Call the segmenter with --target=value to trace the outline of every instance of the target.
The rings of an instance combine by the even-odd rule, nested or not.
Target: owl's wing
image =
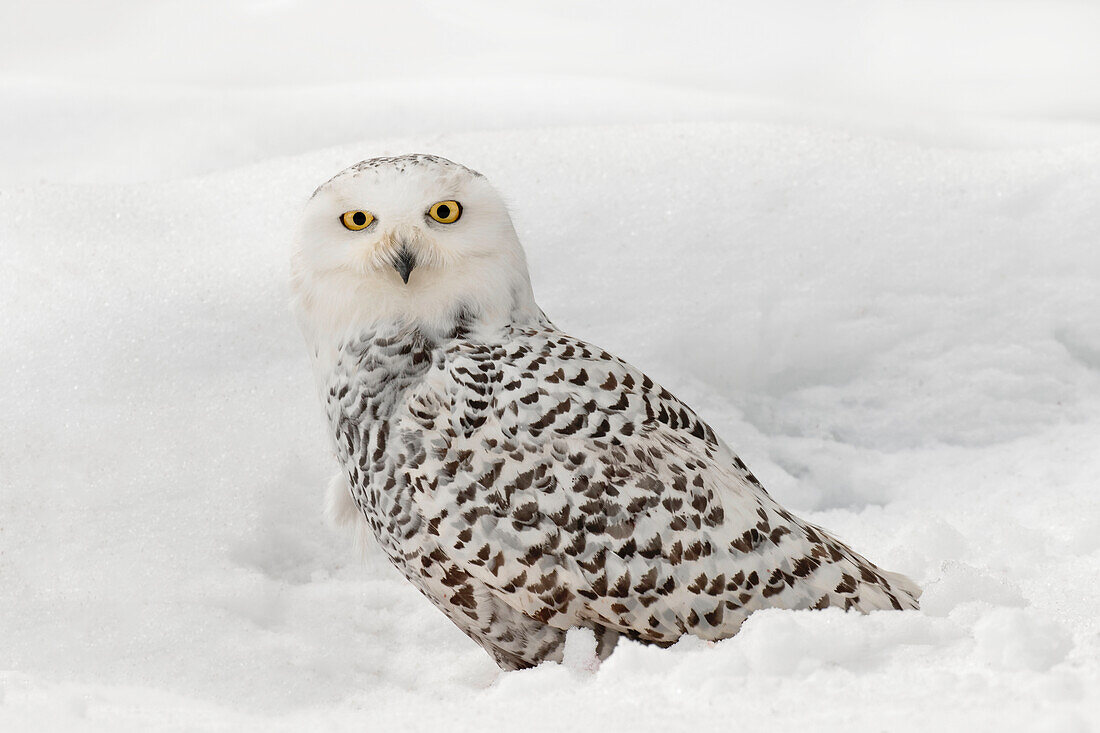
[[[749,612],[764,607],[915,608],[919,590],[907,579],[881,570],[820,529],[791,515],[773,501],[745,465],[689,407],[637,370],[606,352],[552,330],[534,329],[520,333],[513,345],[495,347],[462,342],[448,351],[446,362],[409,401],[405,428],[434,436],[409,479],[419,487],[415,500],[443,552],[515,610],[557,628],[599,624],[654,643],[670,643],[686,631],[705,638],[724,638],[735,632]]]

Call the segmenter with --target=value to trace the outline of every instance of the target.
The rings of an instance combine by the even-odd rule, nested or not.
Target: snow
[[[598,645],[595,633],[591,629],[574,627],[567,632],[563,655],[562,666],[577,674],[590,674],[598,671],[600,663],[597,652]]]
[[[732,4],[661,5],[468,3],[443,10],[423,4],[268,1],[146,4],[117,0],[93,5],[10,4],[0,9],[0,597],[0,730],[89,730],[669,730],[736,725],[759,730],[1091,730],[1100,720],[1100,212],[1100,10],[1086,3]],[[565,663],[505,675],[373,552],[324,520],[325,490],[334,466],[304,349],[287,310],[289,238],[304,200],[321,180],[362,157],[411,151],[436,152],[484,171],[506,195],[529,256],[537,299],[558,325],[633,362],[696,408],[740,453],[779,501],[926,588],[921,613],[758,612],[735,638],[714,645],[688,638],[667,651],[625,642],[596,670],[589,636],[571,633]]]

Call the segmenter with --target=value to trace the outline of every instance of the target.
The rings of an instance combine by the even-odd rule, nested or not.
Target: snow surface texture
[[[190,3],[6,4],[0,17],[0,729],[425,730],[1089,730],[1100,724],[1100,95],[1100,9],[1084,3],[778,4],[774,11],[703,3],[662,19],[659,7],[623,3],[536,10],[509,3],[465,3],[444,13],[416,4],[252,2],[196,11]],[[325,485],[335,468],[303,346],[287,311],[288,238],[314,185],[360,158],[411,151],[436,152],[484,171],[510,200],[541,305],[562,328],[627,358],[687,401],[735,447],[779,501],[926,588],[921,613],[758,612],[736,638],[712,645],[689,639],[666,651],[625,642],[596,670],[589,636],[570,634],[565,664],[505,675],[367,546],[363,555],[322,519]]]

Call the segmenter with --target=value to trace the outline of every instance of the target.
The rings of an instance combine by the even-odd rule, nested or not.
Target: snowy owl
[[[507,670],[561,659],[567,630],[578,626],[595,632],[600,659],[608,656],[619,637],[667,646],[686,633],[712,641],[733,636],[749,613],[764,608],[916,609],[920,589],[903,575],[883,571],[822,529],[792,515],[772,499],[742,461],[693,410],[640,371],[604,350],[559,331],[534,301],[524,253],[500,196],[480,173],[435,155],[410,155],[362,161],[320,186],[306,207],[293,258],[294,305],[321,389],[340,466],[336,502],[361,520],[392,563],[442,612]]]

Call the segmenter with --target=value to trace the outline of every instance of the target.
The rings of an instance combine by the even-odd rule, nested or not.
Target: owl
[[[562,659],[566,633],[575,626],[592,630],[601,660],[621,637],[665,647],[687,633],[710,641],[728,638],[757,609],[917,609],[920,590],[910,579],[876,566],[821,528],[800,519],[775,502],[743,461],[691,408],[642,372],[607,351],[558,330],[536,304],[523,251],[502,199],[483,175],[441,157],[420,154],[366,160],[343,171],[316,189],[304,212],[292,262],[293,307],[307,343],[341,470],[334,501],[339,513],[354,515],[404,577],[506,670]]]

